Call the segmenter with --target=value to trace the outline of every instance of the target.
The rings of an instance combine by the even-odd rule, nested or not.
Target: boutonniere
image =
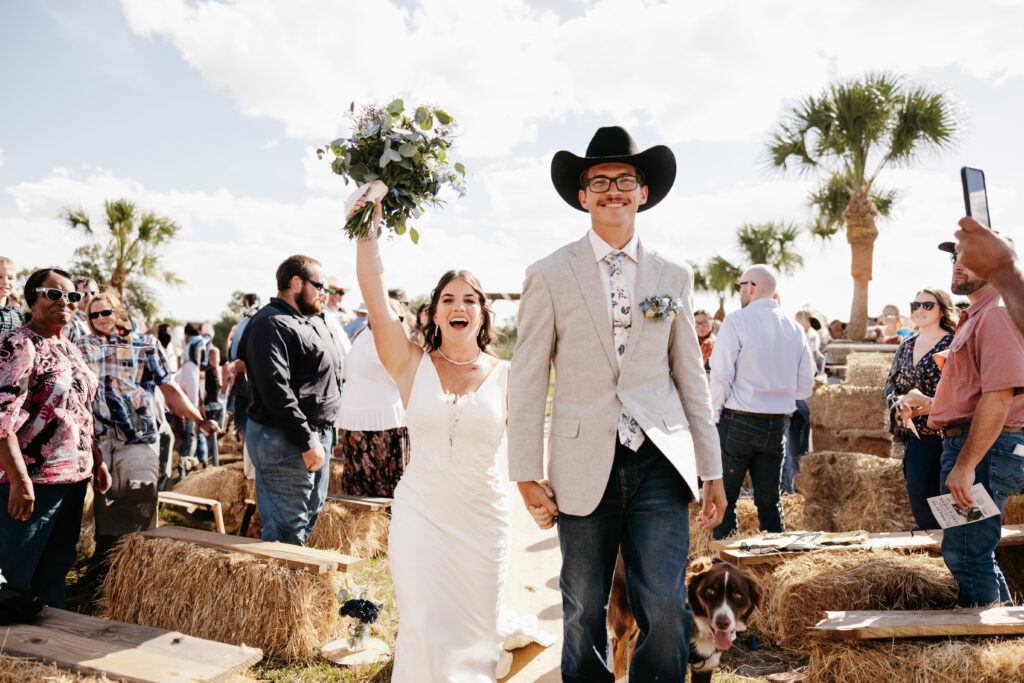
[[[643,312],[645,317],[652,318],[659,318],[663,320],[675,319],[678,315],[679,308],[682,303],[682,298],[673,299],[669,296],[663,295],[649,297],[640,302],[640,307]]]

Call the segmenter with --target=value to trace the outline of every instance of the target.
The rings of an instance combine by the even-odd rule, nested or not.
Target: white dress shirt
[[[621,249],[616,249],[603,240],[592,228],[588,233],[589,241],[602,276],[602,280],[605,290],[606,309],[610,323],[612,320],[611,289],[610,281],[611,266],[603,260],[607,254],[621,251],[627,257],[621,261],[621,267],[630,301],[631,309],[636,308],[635,292],[638,268],[638,236],[636,232],[627,244]]]
[[[711,371],[711,392],[715,421],[719,420],[723,408],[762,414],[790,414],[796,409],[795,400],[810,397],[814,382],[814,367],[804,330],[796,321],[784,315],[773,299],[756,299],[742,309],[729,314],[721,325],[710,361]]]

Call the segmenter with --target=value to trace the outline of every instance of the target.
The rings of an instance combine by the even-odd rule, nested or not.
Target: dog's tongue
[[[713,632],[713,636],[716,649],[722,651],[726,650],[730,648],[735,638],[735,632],[730,632],[714,630]]]

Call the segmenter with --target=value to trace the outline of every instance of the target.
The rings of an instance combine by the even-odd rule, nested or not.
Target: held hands
[[[718,526],[723,520],[727,504],[723,479],[717,479],[703,482],[702,495],[703,500],[701,510],[696,519],[698,526],[703,529],[712,529]]]
[[[314,447],[302,453],[302,457],[308,472],[312,473],[317,471],[323,466],[325,459],[325,453],[321,443],[318,441]]]
[[[553,499],[555,495],[548,485],[547,479],[542,481],[534,481],[518,482],[518,488],[528,510],[540,529],[550,529],[557,521],[558,509]]]
[[[959,262],[984,280],[993,281],[995,273],[1014,269],[1016,255],[1012,242],[980,224],[972,218],[964,217],[959,222],[960,229],[953,235],[959,242],[960,251]]]

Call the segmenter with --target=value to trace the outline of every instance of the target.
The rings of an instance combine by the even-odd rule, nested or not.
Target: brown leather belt
[[[943,428],[943,437],[950,438],[965,435],[969,432],[971,422],[967,421],[950,425]],[[1009,427],[1005,426],[1001,429],[1001,433],[1024,433],[1024,426]]]
[[[724,408],[722,413],[728,413],[740,415],[769,418],[784,418],[788,416],[785,414],[774,414],[758,413],[725,408]]]

